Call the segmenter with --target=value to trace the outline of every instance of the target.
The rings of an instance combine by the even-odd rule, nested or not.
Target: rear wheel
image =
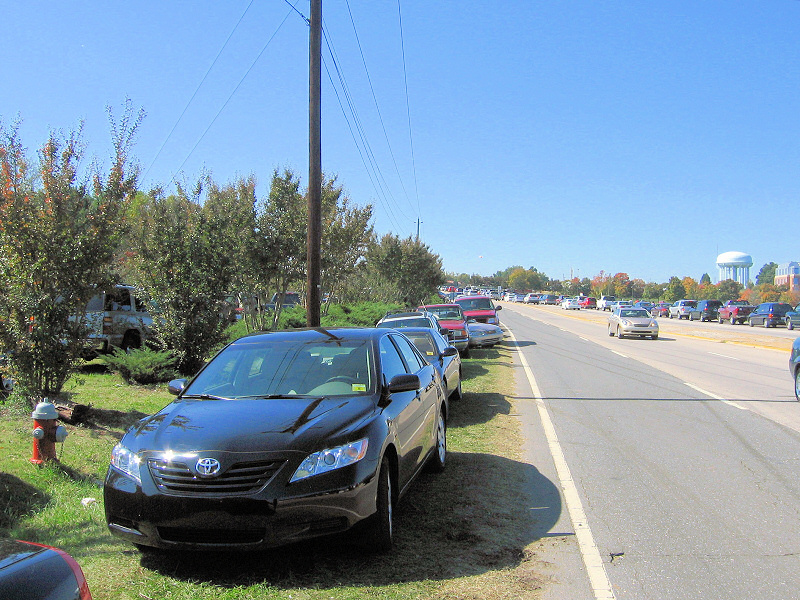
[[[440,473],[444,471],[446,463],[446,425],[444,413],[440,410],[438,418],[436,437],[436,446],[435,451],[430,460],[429,466],[431,472]]]
[[[730,317],[730,324],[733,325],[737,324],[737,320],[732,314]]]
[[[608,327],[608,334],[611,338],[612,337],[614,336],[614,332],[610,325]]]
[[[793,330],[794,328],[793,321],[792,323],[791,319],[787,319],[787,329],[789,330]]]
[[[767,319],[765,319],[764,324],[763,323],[764,328],[769,328],[770,326],[769,320]]]
[[[623,335],[621,330],[619,326],[618,326],[616,330],[616,334],[618,339],[623,339],[624,336]]]

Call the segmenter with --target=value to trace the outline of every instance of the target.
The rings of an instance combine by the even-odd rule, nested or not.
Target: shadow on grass
[[[10,474],[0,472],[0,531],[13,527],[20,518],[26,515],[31,514],[43,508],[50,501],[50,497],[38,488]]]
[[[395,509],[395,549],[386,555],[372,555],[361,549],[351,536],[342,535],[269,551],[242,553],[204,553],[148,551],[141,556],[141,565],[168,577],[229,587],[267,584],[283,588],[307,588],[324,589],[345,586],[379,586],[427,580],[444,580],[481,574],[488,571],[515,567],[529,559],[525,550],[530,543],[547,535],[562,513],[558,489],[531,465],[492,455],[458,452],[449,454],[447,470],[441,475],[423,474]]]

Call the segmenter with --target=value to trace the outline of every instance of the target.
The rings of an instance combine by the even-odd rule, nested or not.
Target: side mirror
[[[495,307],[495,310],[498,311],[502,309],[502,307],[503,306],[499,305]]]
[[[454,356],[458,354],[458,350],[454,347],[453,346],[449,346],[443,351],[442,355],[443,357],[447,357]]]
[[[399,374],[392,378],[388,386],[388,390],[390,394],[395,393],[409,391],[417,391],[421,386],[420,380],[417,374]]]
[[[187,379],[176,379],[169,382],[168,387],[168,391],[173,395],[179,395],[185,388],[187,383]]]

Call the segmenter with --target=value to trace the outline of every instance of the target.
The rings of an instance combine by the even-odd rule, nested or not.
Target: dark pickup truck
[[[725,302],[719,309],[718,314],[718,322],[722,323],[727,320],[732,324],[744,324],[748,317],[755,307],[751,305],[745,300],[733,300]]]

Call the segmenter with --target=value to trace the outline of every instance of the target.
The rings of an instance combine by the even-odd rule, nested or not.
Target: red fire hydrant
[[[65,427],[58,424],[58,413],[54,405],[45,398],[42,402],[38,403],[32,414],[34,421],[33,440],[33,455],[29,462],[40,465],[45,461],[53,460],[57,461],[56,448],[55,443],[64,441],[68,433]]]

